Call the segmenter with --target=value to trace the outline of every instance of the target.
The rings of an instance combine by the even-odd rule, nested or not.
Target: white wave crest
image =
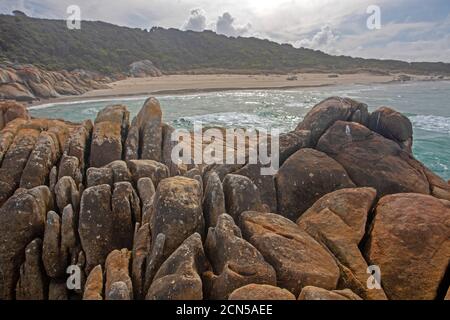
[[[409,117],[414,127],[420,129],[428,131],[450,134],[450,117],[437,116],[431,115],[415,115]]]

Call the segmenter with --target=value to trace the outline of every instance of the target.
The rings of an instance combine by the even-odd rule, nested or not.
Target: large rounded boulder
[[[397,194],[384,197],[379,201],[368,241],[365,248],[365,254],[370,264],[379,266],[381,273],[381,283],[387,295],[391,299],[409,300],[410,299],[431,300],[437,297],[439,288],[445,277],[450,258],[450,201],[440,200],[428,195],[414,194]]]
[[[413,129],[412,124],[408,118],[402,114],[388,107],[381,107],[372,113],[369,118],[368,127],[371,130],[380,134],[385,137],[398,143],[402,148],[411,153],[412,151]]]
[[[301,130],[309,130],[311,133],[311,141],[312,145],[315,145],[328,128],[338,120],[347,121],[354,121],[366,125],[369,115],[367,105],[348,98],[332,97],[321,102],[312,108],[305,117],[303,121],[297,126],[296,131]]]
[[[263,256],[265,260],[273,266],[276,272],[278,286],[287,289],[297,296],[303,287],[310,285],[316,286],[332,290],[336,288],[339,277],[339,270],[333,258],[327,250],[325,249],[315,240],[291,221],[279,215],[270,213],[246,212],[241,215],[241,227],[244,238],[254,245]]]
[[[379,196],[391,194],[409,192],[426,194],[430,194],[430,186],[426,175],[423,170],[423,166],[408,153],[403,150],[397,143],[382,136],[357,123],[351,122],[338,121],[322,136],[317,145],[317,149],[325,153],[334,159],[343,166],[348,173],[353,182],[360,187],[374,187],[378,192]]]
[[[178,176],[162,180],[159,184],[154,197],[154,214],[150,223],[152,232],[153,244],[156,240],[157,236],[161,233],[166,236],[166,240],[164,248],[164,256],[167,257],[173,252],[190,236],[195,233],[204,234],[204,219],[202,209],[201,187],[199,181],[192,179]]]
[[[315,203],[321,196],[342,188],[352,188],[356,186],[349,177],[345,169],[337,162],[322,152],[311,149],[300,149],[285,162],[276,175],[276,185],[278,200],[278,213],[292,220],[296,220],[300,215]]]

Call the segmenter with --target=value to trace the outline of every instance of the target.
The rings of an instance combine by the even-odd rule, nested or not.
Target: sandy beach
[[[216,91],[233,90],[268,89],[289,89],[341,85],[390,83],[396,81],[398,75],[376,75],[367,73],[345,74],[303,73],[305,74],[287,75],[243,75],[221,74],[193,75],[165,75],[161,77],[135,78],[129,78],[109,84],[110,88],[90,91],[82,95],[78,96],[63,97],[49,100],[41,100],[32,104],[37,105],[53,102],[60,102],[86,100],[104,98],[144,95],[167,94],[179,94]],[[425,80],[430,77],[422,76],[413,76],[413,80]]]

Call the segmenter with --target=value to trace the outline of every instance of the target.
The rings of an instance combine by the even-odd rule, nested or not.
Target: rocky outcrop
[[[317,200],[324,195],[339,189],[355,187],[355,185],[349,177],[345,169],[337,162],[323,153],[312,149],[301,149],[288,159],[280,169],[276,176],[276,180],[278,201],[278,213],[290,219],[295,220]]]
[[[69,205],[63,210],[62,219],[58,214],[53,211],[48,211],[45,228],[42,257],[43,262],[47,275],[53,278],[58,278],[64,275],[69,264],[69,262],[75,259],[79,252],[77,249],[78,244],[77,241],[76,221],[72,207]]]
[[[428,194],[430,193],[430,186],[426,176],[421,167],[418,161],[414,159],[411,155],[401,149],[397,143],[369,130],[369,129],[357,123],[338,121],[321,137],[316,148],[321,151],[327,154],[343,166],[354,183],[358,186],[366,186],[375,188],[380,196],[397,193],[410,192]]]
[[[114,236],[113,231],[115,223],[112,218],[111,199],[111,187],[107,184],[86,189],[83,193],[81,200],[79,222],[78,230],[83,250],[86,255],[86,273],[89,274],[92,269],[99,264],[103,265],[109,252],[115,249],[114,242]]]
[[[279,142],[279,160],[281,165],[292,155],[300,149],[305,148],[309,148],[313,147],[311,141],[311,131],[307,130],[298,130],[279,135]]]
[[[3,159],[0,171],[0,205],[2,205],[14,192],[19,186],[22,173],[25,167],[29,157],[34,147],[38,137],[39,131],[31,129],[20,129],[17,133]]]
[[[147,293],[150,287],[159,268],[165,260],[164,252],[164,248],[166,239],[166,237],[163,233],[159,233],[156,238],[152,243],[152,248],[147,257],[144,281],[143,282],[144,286],[142,291],[145,295]]]
[[[204,252],[200,235],[198,233],[194,233],[181,244],[162,265],[157,272],[146,296],[146,300],[199,300],[203,299],[203,290],[201,274],[208,269],[208,264]]]
[[[131,173],[132,180],[135,184],[142,178],[150,178],[156,188],[159,185],[160,181],[164,179],[169,177],[169,172],[168,167],[161,163],[151,160],[130,160],[127,164]]]
[[[365,105],[348,99],[332,98],[314,107],[297,130],[280,136],[280,169],[274,177],[261,175],[262,164],[181,164],[172,162],[171,153],[175,144],[170,138],[174,128],[162,122],[161,109],[156,99],[150,98],[130,125],[128,109],[124,106],[109,106],[99,112],[95,122],[72,123],[60,120],[30,119],[24,108],[14,103],[0,103],[0,299],[102,300],[157,299],[239,299],[322,300],[443,299],[448,289],[450,185],[415,159],[409,150],[412,140],[409,121],[391,109],[382,108],[369,115]],[[381,287],[373,288],[374,270],[381,271]],[[67,282],[81,285],[72,289]],[[218,141],[229,148],[228,141]]]
[[[181,174],[180,169],[177,163],[172,162],[172,151],[174,147],[177,143],[176,141],[172,141],[172,134],[176,129],[166,123],[162,123],[162,162],[167,166],[169,170],[170,176],[176,176]]]
[[[280,288],[273,286],[261,284],[250,284],[237,289],[231,293],[228,300],[251,300],[255,301],[274,300],[296,300],[296,297],[289,291],[285,289]]]
[[[114,226],[113,233],[115,238],[115,242],[118,248],[132,248],[135,223],[141,223],[141,211],[139,198],[135,190],[129,182],[120,182],[115,184],[114,185],[114,190],[111,199],[111,207],[114,221],[118,223],[118,224]]]
[[[140,206],[136,193],[130,183],[126,182],[115,183],[113,190],[110,186],[105,184],[88,188],[83,193],[81,201],[78,232],[79,232],[82,248],[86,255],[86,273],[89,273],[94,266],[99,265],[103,265],[108,254],[115,249],[126,248],[131,249],[134,231],[134,222],[140,222]]]
[[[64,176],[58,180],[53,189],[55,196],[56,203],[60,213],[66,208],[69,204],[75,212],[79,212],[80,196],[80,191],[78,187],[72,177],[68,176]]]
[[[67,286],[65,281],[61,281],[51,280],[49,284],[48,295],[48,300],[53,301],[60,300],[65,301],[63,300],[68,300],[69,297],[68,294]]]
[[[205,220],[206,226],[211,227],[216,226],[218,219],[220,215],[226,212],[225,205],[225,197],[222,183],[218,175],[214,172],[209,174],[206,182],[205,195],[203,201],[203,212]]]
[[[345,121],[349,121],[361,123],[363,125],[367,125],[369,114],[367,105],[348,98],[332,97],[321,102],[312,108],[305,117],[303,121],[297,126],[296,131],[301,130],[307,130],[311,132],[311,142],[313,146],[316,145],[319,139],[326,131],[330,127],[338,120]]]
[[[332,256],[315,240],[291,221],[279,215],[269,213],[247,212],[241,215],[241,228],[245,239],[255,246],[264,257],[276,270],[278,286],[287,289],[297,296],[303,287],[310,285],[317,286],[331,290],[336,288],[339,277],[339,270]]]
[[[144,105],[135,118],[134,118],[126,140],[125,152],[125,156],[127,160],[143,159],[154,160],[159,162],[162,161],[163,144],[162,119],[162,114],[159,102],[154,98],[150,98],[145,101]]]
[[[88,159],[89,149],[89,144],[91,139],[93,126],[92,122],[90,120],[84,122],[73,130],[65,146],[64,151],[59,168],[58,175],[59,179],[64,176],[71,176],[78,186],[83,180],[85,170],[89,163]]]
[[[223,187],[225,198],[226,208],[226,212],[232,216],[238,222],[240,214],[246,211],[263,211],[263,206],[260,198],[260,194],[257,186],[247,177],[235,174],[227,174],[223,182]]]
[[[10,122],[18,118],[20,119],[29,120],[30,118],[28,111],[25,107],[25,106],[21,104],[14,101],[10,101],[6,100],[8,101],[0,101],[0,130],[1,130]]]
[[[368,124],[368,128],[373,131],[376,132],[389,139],[395,141],[407,152],[412,153],[413,133],[413,128],[409,119],[400,113],[388,107],[381,107],[372,113],[369,118]]]
[[[25,260],[20,269],[20,274],[16,289],[16,300],[45,300],[47,297],[47,292],[46,281],[41,260],[42,242],[40,239],[34,239],[25,249]]]
[[[369,188],[360,188],[358,189],[343,189],[326,195],[320,199],[298,219],[297,224],[326,248],[335,258],[341,273],[338,287],[344,289],[351,289],[363,298],[373,300],[384,300],[386,297],[382,289],[369,289],[366,284],[368,277],[366,273],[368,266],[363,256],[358,247],[365,233],[367,219],[376,198],[376,190]]]
[[[376,199],[376,190],[372,188],[356,188],[354,189],[342,189],[325,195],[312,205],[299,219],[296,223],[308,221],[309,218],[320,214],[323,210],[328,209],[348,226],[348,230],[352,232],[345,235],[348,239],[356,244],[359,244],[365,233],[367,219]]]
[[[206,291],[209,298],[223,300],[227,298],[234,290],[247,284],[263,284],[276,285],[276,276],[275,271],[272,266],[267,263],[255,247],[242,238],[241,232],[234,222],[232,217],[226,214],[219,215],[216,227],[209,229],[205,244],[205,251],[210,260],[213,271],[205,274]]]
[[[12,299],[14,296],[14,291],[19,275],[19,269],[25,258],[25,248],[35,239],[43,236],[46,215],[47,211],[52,209],[53,199],[48,187],[41,186],[28,190],[24,190],[9,198],[0,210],[0,280],[0,299]],[[33,256],[29,256],[29,262],[34,261]]]
[[[102,167],[116,160],[122,160],[123,146],[129,125],[129,113],[126,107],[122,105],[114,105],[106,108],[99,112],[96,119],[93,131],[90,153],[90,167]]]
[[[257,188],[259,192],[261,203],[265,205],[269,209],[267,210],[274,213],[277,209],[277,198],[276,191],[275,180],[273,175],[261,175],[261,165],[255,164],[248,164],[240,169],[234,172],[234,174],[243,176],[247,177],[254,183]],[[250,208],[247,210],[258,210]]]
[[[154,213],[150,225],[152,232],[153,242],[155,242],[157,236],[161,233],[165,235],[166,239],[164,247],[164,256],[167,257],[181,245],[183,241],[194,233],[204,234],[204,221],[202,209],[201,188],[199,182],[193,179],[182,177],[173,177],[161,181],[157,188],[154,200]]]
[[[445,182],[443,179],[433,172],[421,164],[420,164],[422,169],[426,176],[430,185],[430,191],[431,195],[437,198],[442,199],[449,201],[450,201],[450,184]]]
[[[79,95],[94,89],[103,89],[108,88],[108,83],[112,81],[111,78],[95,73],[82,70],[78,70],[70,72],[66,71],[48,71],[32,65],[24,65],[7,63],[0,65],[0,99],[11,99],[19,101],[31,101],[41,99],[55,98],[60,96],[71,95]]]
[[[129,275],[129,270],[131,254],[126,248],[121,250],[115,250],[110,253],[107,258],[105,263],[106,275],[105,292],[106,300],[128,300],[133,299],[133,292],[132,283],[131,279]],[[122,283],[125,284],[126,292],[122,294]]]
[[[139,78],[142,77],[158,77],[162,76],[162,72],[149,60],[143,60],[141,61],[133,62],[129,67],[129,74],[133,77]]]
[[[375,216],[365,249],[365,254],[369,263],[379,266],[381,273],[381,281],[388,298],[406,300],[414,299],[423,300],[436,299],[439,286],[444,279],[449,264],[450,252],[450,228],[449,224],[450,214],[450,201],[440,200],[428,195],[410,194],[389,195],[381,199],[376,208]]]
[[[137,299],[141,299],[145,295],[144,292],[146,266],[147,260],[151,259],[149,258],[151,247],[151,233],[150,228],[148,222],[141,227],[139,223],[137,223],[135,228],[134,241],[132,252],[131,278],[132,278],[134,297]]]
[[[69,135],[77,129],[79,125],[58,120],[36,119],[27,120],[22,118],[17,118],[8,123],[0,134],[0,205],[10,197],[18,187],[27,188],[31,188],[43,185],[49,185],[53,190],[51,175],[53,169],[53,183],[56,179],[56,166],[67,143]]]
[[[334,290],[330,291],[325,289],[311,286],[308,286],[303,289],[298,299],[299,300],[335,300],[333,301],[340,300],[363,300],[349,289],[339,290]]]
[[[86,282],[83,296],[83,300],[103,300],[103,287],[104,289],[103,280],[103,274],[102,267],[99,265],[94,268],[93,268],[88,277]]]
[[[31,188],[43,185],[48,184],[49,180],[49,175],[52,168],[55,165],[61,154],[59,143],[56,136],[46,131],[42,131],[36,141],[34,148],[29,157],[26,165],[23,170],[20,182],[20,188]]]

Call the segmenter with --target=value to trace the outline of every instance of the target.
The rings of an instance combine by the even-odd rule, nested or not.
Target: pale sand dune
[[[315,87],[337,85],[388,83],[396,80],[396,75],[377,75],[365,73],[337,75],[339,77],[334,77],[329,74],[304,73],[306,74],[296,74],[297,80],[287,80],[288,75],[238,75],[220,74],[198,75],[167,75],[155,78],[130,78],[112,83],[109,89],[95,90],[91,91],[79,96],[56,98],[58,99],[51,99],[51,102],[64,101],[73,101],[100,98],[140,95],[199,92],[231,90],[260,89],[283,89],[307,87]],[[414,76],[414,80],[424,80],[426,77]],[[41,101],[35,104],[40,104],[50,102],[48,101]]]

